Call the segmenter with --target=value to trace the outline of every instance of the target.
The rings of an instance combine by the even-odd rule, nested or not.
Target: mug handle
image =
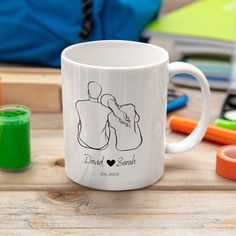
[[[179,142],[169,143],[166,144],[166,152],[169,153],[180,153],[185,152],[191,149],[198,144],[199,144],[204,136],[207,129],[210,117],[210,91],[208,83],[206,78],[202,72],[199,69],[192,65],[187,63],[179,62],[174,62],[170,64],[169,65],[169,70],[170,78],[177,74],[182,73],[188,74],[196,78],[198,81],[200,85],[202,96],[202,103],[201,116],[199,121],[196,127],[190,135],[188,136],[183,140]]]

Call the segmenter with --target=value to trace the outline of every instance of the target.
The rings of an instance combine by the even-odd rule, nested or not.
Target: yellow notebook
[[[192,4],[186,6],[173,12],[168,14],[153,22],[147,27],[147,31],[152,34],[157,33],[178,36],[185,36],[197,38],[203,38],[212,40],[216,40],[228,42],[232,42],[236,41],[236,0],[200,0]]]

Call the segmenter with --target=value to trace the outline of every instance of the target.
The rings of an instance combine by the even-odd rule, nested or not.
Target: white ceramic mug
[[[128,41],[96,41],[73,45],[65,49],[62,53],[62,81],[65,151],[65,170],[68,177],[79,184],[100,190],[125,190],[141,188],[153,184],[162,177],[164,170],[164,160],[165,152],[172,153],[180,153],[189,150],[201,141],[207,128],[210,112],[210,93],[207,81],[202,72],[192,65],[180,62],[176,62],[169,64],[167,51],[154,45]],[[196,77],[200,85],[202,93],[202,114],[197,127],[190,135],[181,142],[173,143],[165,143],[167,96],[167,85],[171,76],[179,73],[186,73]]]

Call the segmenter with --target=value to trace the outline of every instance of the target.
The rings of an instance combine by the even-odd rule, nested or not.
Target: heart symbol
[[[114,159],[112,160],[107,160],[107,163],[110,167],[114,165],[115,164],[115,160]]]

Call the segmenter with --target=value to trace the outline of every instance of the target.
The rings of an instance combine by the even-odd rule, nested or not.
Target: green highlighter
[[[236,130],[236,121],[231,121],[223,119],[218,119],[215,121],[215,125],[221,127],[233,130]]]

